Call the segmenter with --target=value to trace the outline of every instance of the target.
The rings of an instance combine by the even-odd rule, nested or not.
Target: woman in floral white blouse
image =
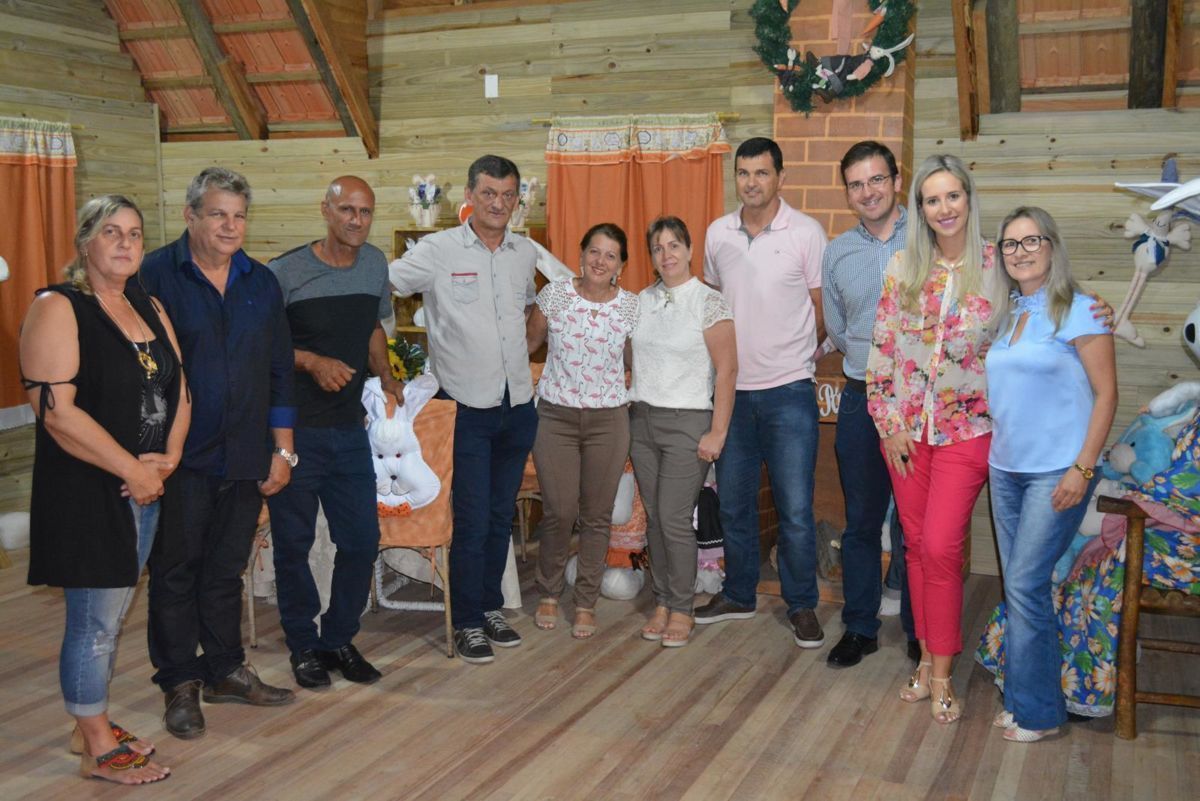
[[[962,650],[961,629],[963,546],[974,504],[987,476],[992,424],[988,411],[984,365],[991,305],[985,296],[984,277],[994,266],[994,247],[981,236],[976,190],[964,163],[951,155],[928,157],[916,173],[910,193],[909,226],[905,250],[898,252],[887,268],[867,367],[868,407],[880,435],[907,544],[906,560],[916,632],[922,648],[921,664],[899,695],[909,703],[931,697],[933,718],[943,724],[959,719],[962,709],[950,686],[952,658]]]
[[[534,624],[545,630],[556,628],[558,599],[564,588],[564,573],[572,532],[578,523],[579,547],[572,633],[577,639],[587,639],[595,633],[595,606],[605,566],[614,500],[629,451],[630,433],[624,362],[625,345],[638,319],[638,298],[616,284],[628,258],[626,234],[615,224],[603,223],[591,227],[581,241],[581,276],[549,284],[539,293],[528,323],[527,336],[531,354],[548,339],[547,362],[537,388],[539,425],[533,451],[542,496],[543,512],[536,579],[539,601]]]

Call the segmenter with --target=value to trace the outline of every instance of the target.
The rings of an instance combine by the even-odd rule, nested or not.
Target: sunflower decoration
[[[812,113],[814,95],[827,103],[863,94],[881,79],[891,75],[914,38],[907,30],[916,8],[911,0],[867,0],[874,17],[862,33],[862,38],[874,33],[871,43],[861,42],[863,52],[858,54],[841,54],[818,58],[810,51],[803,56],[792,46],[789,19],[802,0],[755,0],[749,15],[755,20],[757,43],[754,49],[762,61],[777,76],[782,91],[795,112]]]
[[[402,338],[388,339],[388,357],[393,378],[402,381],[408,381],[423,373],[425,369],[428,356],[419,343],[411,343]]]

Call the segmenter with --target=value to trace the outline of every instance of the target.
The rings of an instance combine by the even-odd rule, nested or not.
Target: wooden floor
[[[885,620],[880,651],[852,670],[834,671],[825,664],[826,649],[802,650],[792,644],[779,599],[765,599],[757,619],[702,628],[687,648],[667,650],[637,638],[650,599],[645,593],[635,602],[600,602],[598,636],[589,643],[574,642],[565,628],[543,633],[532,626],[532,603],[512,618],[526,644],[501,652],[491,666],[472,666],[444,657],[437,613],[385,612],[367,614],[357,645],[385,673],[381,682],[365,688],[336,679],[332,691],[301,691],[297,704],[275,709],[205,705],[209,734],[192,742],[175,741],[161,729],[162,696],[152,685],[144,638],[146,616],[144,587],[126,623],[112,693],[112,717],[158,744],[162,761],[175,771],[162,785],[132,790],[76,777],[77,760],[65,748],[71,724],[62,709],[56,670],[63,611],[60,591],[25,586],[26,552],[17,552],[14,567],[0,572],[0,798],[73,799],[93,798],[248,799],[762,799],[1194,799],[1200,786],[1200,712],[1144,706],[1138,715],[1142,736],[1131,743],[1114,738],[1111,719],[1073,723],[1063,739],[1026,746],[1006,743],[989,724],[998,704],[990,675],[964,657],[955,669],[954,688],[967,701],[964,721],[946,728],[932,722],[926,704],[904,705],[895,695],[909,669],[897,618]],[[292,686],[275,607],[258,605],[260,646],[250,657],[266,681]],[[967,585],[965,627],[972,645],[998,595],[997,579],[972,576]],[[1153,653],[1145,669],[1197,677],[1197,669]],[[818,612],[831,644],[842,632],[837,607],[823,604]],[[531,570],[523,568],[527,600]]]

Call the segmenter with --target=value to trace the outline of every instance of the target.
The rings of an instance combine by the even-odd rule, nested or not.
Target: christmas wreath
[[[782,91],[793,110],[807,114],[813,110],[813,94],[827,102],[862,95],[882,78],[891,75],[897,62],[905,58],[905,50],[912,40],[908,27],[915,9],[913,0],[867,0],[875,18],[864,32],[864,36],[874,30],[874,37],[869,47],[864,41],[862,54],[841,54],[818,58],[810,51],[802,57],[791,45],[790,17],[801,0],[756,0],[749,13],[756,23],[757,44],[754,49],[764,63],[779,79]]]

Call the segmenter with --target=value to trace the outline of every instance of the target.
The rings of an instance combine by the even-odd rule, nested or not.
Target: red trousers
[[[925,641],[928,652],[938,655],[954,655],[962,650],[961,623],[963,588],[963,544],[970,528],[970,520],[975,503],[988,475],[988,456],[991,433],[951,445],[934,446],[918,441],[907,465],[909,474],[902,478],[889,462],[893,490],[903,530],[908,583],[917,639]]]

